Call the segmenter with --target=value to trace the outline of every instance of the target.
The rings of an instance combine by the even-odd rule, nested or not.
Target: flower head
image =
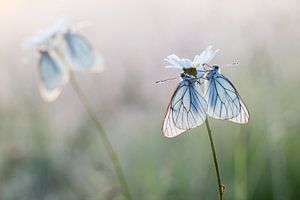
[[[212,46],[208,46],[200,55],[196,55],[194,59],[194,62],[200,65],[208,64],[214,57],[219,50],[220,49],[212,50]]]
[[[219,50],[220,49],[212,50],[212,46],[208,46],[200,55],[196,55],[194,59],[194,62],[197,67],[197,77],[199,78],[204,76],[206,72],[205,68],[204,70],[204,65],[209,63],[214,57]]]
[[[215,55],[219,50],[219,49],[212,51],[212,46],[208,46],[200,55],[195,56],[193,61],[189,60],[191,59],[180,58],[174,54],[169,55],[166,59],[163,59],[171,64],[165,67],[167,68],[171,68],[183,70],[186,74],[192,75],[198,78],[202,77],[205,73],[204,65],[209,63],[214,57]]]
[[[27,47],[42,47],[40,46],[46,47],[50,47],[55,45],[57,40],[57,36],[61,36],[66,31],[66,27],[67,17],[61,17],[55,24],[47,29],[39,30],[34,36],[30,37],[25,40],[24,45]]]
[[[166,59],[163,59],[171,64],[171,65],[166,66],[166,68],[185,69],[188,69],[192,67],[192,61],[188,59],[184,59],[184,58],[182,59],[175,55],[176,54],[171,54],[173,55],[169,55]]]

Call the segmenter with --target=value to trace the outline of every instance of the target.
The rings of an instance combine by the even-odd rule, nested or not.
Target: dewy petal
[[[183,69],[187,69],[192,67],[192,63],[191,60],[187,59],[181,59],[177,56],[175,54],[171,54],[173,55],[169,55],[166,59],[163,59],[171,64],[172,65],[165,66],[168,68]]]
[[[39,76],[40,90],[42,98],[46,101],[52,101],[56,99],[59,95],[61,91],[61,87],[68,79],[68,71],[66,71],[62,64],[52,55],[47,51],[40,51],[40,56],[38,69],[39,73]]]
[[[194,64],[201,64],[199,65],[207,64],[211,61],[219,50],[219,49],[213,51],[212,48],[212,46],[208,46],[200,55],[195,56],[194,60]]]

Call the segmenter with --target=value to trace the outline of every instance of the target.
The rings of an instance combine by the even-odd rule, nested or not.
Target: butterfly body
[[[208,109],[207,114],[211,117],[218,119],[227,120],[233,121],[237,123],[247,123],[249,119],[249,115],[248,111],[241,98],[238,92],[234,86],[229,79],[222,75],[220,71],[220,67],[216,65],[213,65],[206,75],[205,80],[206,78],[205,85],[205,98],[208,104]],[[242,119],[234,119],[241,114],[243,115]]]
[[[185,73],[181,73],[181,81],[177,87],[172,97],[166,112],[165,118],[163,124],[163,132],[166,137],[174,137],[189,129],[194,128],[200,125],[204,122],[206,118],[207,104],[203,97],[199,82],[198,83],[197,78]]]

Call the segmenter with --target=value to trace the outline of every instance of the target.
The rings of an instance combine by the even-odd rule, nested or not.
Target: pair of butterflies
[[[181,68],[184,70],[181,74],[181,81],[177,87],[172,97],[167,109],[163,123],[163,134],[167,137],[172,138],[192,128],[199,126],[204,122],[208,116],[218,119],[227,120],[238,123],[247,123],[249,120],[249,113],[238,92],[234,86],[220,71],[220,67],[216,65],[210,66],[206,63],[212,59],[217,51],[212,52],[210,46],[200,55],[207,54],[203,58],[197,65],[199,67],[194,67],[192,62],[187,59],[180,59],[173,54],[168,60],[173,65],[172,68]],[[202,93],[201,86],[204,81],[204,94]],[[176,65],[173,61],[179,61]]]
[[[69,80],[71,71],[83,71],[98,72],[102,70],[102,61],[98,55],[94,51],[86,39],[82,36],[76,33],[74,29],[68,28],[65,26],[66,18],[61,18],[54,26],[46,30],[40,32],[27,40],[27,44],[36,48],[37,48],[40,56],[39,60],[38,69],[40,92],[44,100],[49,101],[55,100],[61,92],[61,86]]]

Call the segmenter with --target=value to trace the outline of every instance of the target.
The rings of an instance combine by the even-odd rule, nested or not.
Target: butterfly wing
[[[172,114],[171,101],[167,109],[167,110],[163,123],[163,133],[165,137],[171,138],[176,136],[186,131],[187,130],[183,129],[177,128],[175,124],[173,119]]]
[[[233,85],[226,77],[219,73],[217,75],[211,78],[206,81],[206,92],[205,97],[208,103],[208,110],[207,114],[210,116],[218,119],[229,120],[233,121],[237,123],[244,123],[248,122],[249,116],[247,109],[237,91]]]
[[[63,84],[67,79],[67,73],[59,62],[59,61],[54,58],[48,51],[42,51],[40,52],[39,67],[39,71],[38,69],[39,75],[40,91],[42,98],[46,101],[52,101],[56,99],[59,95],[61,91],[61,87]]]
[[[172,97],[165,116],[163,124],[163,132],[166,137],[174,137],[189,129],[194,128],[200,125],[204,122],[206,118],[207,104],[205,100],[202,96],[201,89],[199,83],[193,80],[183,80],[178,86],[174,93]]]
[[[84,70],[93,71],[98,71],[102,69],[102,65],[100,62],[100,58],[96,56],[95,52],[94,51],[91,46],[85,38],[80,35],[77,34],[70,31],[68,31],[64,34],[64,38],[66,42],[67,51],[68,53],[68,57],[69,61],[73,64],[72,66],[74,70],[80,71]]]
[[[250,118],[250,116],[247,108],[243,102],[244,101],[240,100],[241,106],[241,110],[239,114],[235,117],[230,119],[229,120],[236,123],[240,123],[245,124],[243,123],[248,123],[248,122]]]

